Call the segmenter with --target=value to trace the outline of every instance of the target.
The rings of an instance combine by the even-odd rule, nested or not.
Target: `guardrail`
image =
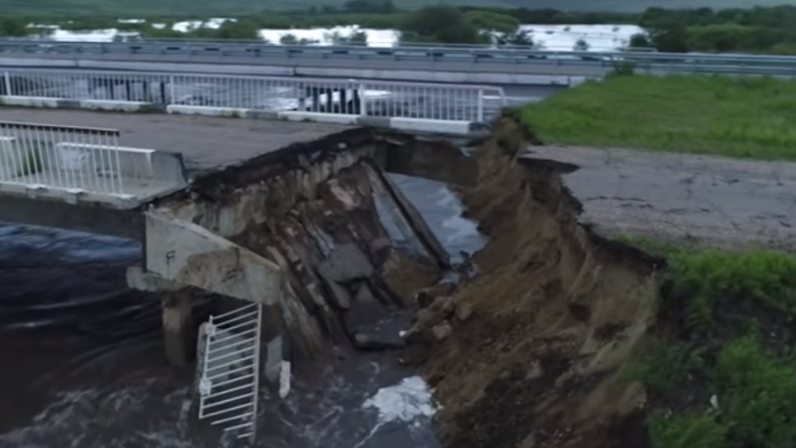
[[[611,51],[553,51],[522,47],[486,47],[441,45],[437,46],[405,45],[393,47],[370,47],[358,45],[332,46],[297,45],[276,45],[253,41],[146,41],[130,43],[104,42],[72,42],[29,40],[2,40],[0,44],[0,53],[33,53],[84,56],[97,56],[118,54],[141,55],[179,55],[236,57],[247,56],[253,58],[264,57],[310,55],[321,57],[338,57],[346,55],[378,57],[403,56],[412,56],[442,59],[446,58],[499,59],[531,60],[548,59],[581,60],[591,61],[601,59],[610,61],[621,60],[655,63],[692,63],[697,62],[731,64],[796,64],[796,57],[744,54],[668,53],[634,49]]]
[[[290,67],[310,67],[388,70],[400,69],[405,62],[407,70],[433,70],[476,73],[593,76],[601,76],[619,64],[632,64],[640,70],[652,73],[701,73],[765,75],[793,77],[796,73],[796,57],[763,55],[677,53],[664,53],[641,51],[586,52],[491,48],[410,47],[381,48],[356,46],[290,46],[261,44],[226,44],[188,43],[168,44],[147,42],[139,43],[108,43],[16,41],[0,43],[0,58],[17,59],[29,66],[32,60],[91,61],[218,64],[251,65]]]
[[[58,188],[74,194],[85,192],[93,192],[117,195],[125,195],[125,190],[122,180],[122,153],[118,145],[119,131],[110,129],[66,127],[27,123],[0,122],[0,134],[3,138],[0,148],[0,183],[24,185],[43,188]]]
[[[507,104],[502,88],[483,86],[403,82],[231,76],[190,74],[180,75],[157,73],[69,70],[17,69],[3,71],[0,83],[0,97],[6,104],[16,104],[13,99],[19,97],[27,97],[45,100],[94,102],[92,107],[101,108],[110,103],[126,103],[158,108],[164,108],[184,106],[274,112],[297,111],[374,117],[405,118],[483,123],[495,116]]]
[[[111,129],[0,121],[0,191],[23,193],[27,196],[43,196],[75,202],[79,200],[102,200],[110,197],[114,202],[121,201],[132,206],[131,201],[167,191],[181,188],[186,184],[181,161],[172,156],[155,150],[119,146],[120,131]]]

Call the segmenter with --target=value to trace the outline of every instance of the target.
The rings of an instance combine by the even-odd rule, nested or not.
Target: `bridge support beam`
[[[165,354],[169,363],[177,367],[186,367],[192,362],[195,354],[197,332],[192,317],[192,296],[190,288],[185,288],[167,293],[162,300],[163,323]]]
[[[159,275],[144,271],[140,266],[133,266],[127,269],[127,284],[133,289],[162,294],[162,312],[165,354],[168,362],[177,367],[184,367],[190,364],[193,360],[195,353],[197,333],[192,314],[192,290],[186,285],[165,279]]]
[[[285,331],[282,303],[282,272],[278,265],[195,224],[156,212],[146,212],[145,217],[146,226],[145,243],[145,267],[133,266],[127,270],[127,284],[133,289],[163,293],[163,324],[166,356],[171,364],[182,367],[190,363],[195,355],[197,329],[192,318],[192,297],[193,287],[225,296],[259,304],[264,307],[261,332],[264,340],[272,340],[272,344],[281,345]]]

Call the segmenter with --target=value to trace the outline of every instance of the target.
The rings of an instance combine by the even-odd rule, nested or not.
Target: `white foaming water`
[[[381,389],[372,397],[365,401],[363,408],[374,408],[378,410],[378,425],[396,421],[401,422],[421,424],[418,420],[424,417],[432,417],[437,409],[434,403],[432,393],[423,379],[417,375],[402,380],[399,384]]]
[[[378,412],[378,419],[372,430],[357,444],[352,448],[359,448],[368,443],[375,434],[384,426],[391,423],[398,423],[414,431],[427,427],[437,408],[434,403],[432,394],[424,380],[419,375],[403,379],[399,384],[379,389],[377,393],[363,403],[362,408],[375,408]]]
[[[437,205],[444,208],[457,211],[447,218],[442,221],[442,227],[448,231],[444,233],[444,245],[447,247],[461,247],[466,245],[471,247],[475,250],[480,249],[486,242],[479,232],[475,222],[462,216],[462,208],[460,200],[447,188],[442,188],[439,193],[441,199],[437,201]]]

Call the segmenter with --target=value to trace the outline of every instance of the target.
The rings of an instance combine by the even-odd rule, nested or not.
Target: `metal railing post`
[[[359,105],[359,115],[364,116],[368,115],[366,93],[365,84],[359,84],[357,88],[359,93],[358,95]]]
[[[484,122],[484,91],[482,90],[478,90],[477,93],[478,96],[477,101],[477,122],[481,123]]]
[[[14,96],[14,92],[12,92],[10,75],[8,71],[3,72],[3,84],[4,82],[6,96]]]
[[[169,87],[169,97],[166,102],[165,106],[168,107],[168,106],[173,104],[175,100],[176,96],[175,87],[175,78],[172,74],[168,77]]]

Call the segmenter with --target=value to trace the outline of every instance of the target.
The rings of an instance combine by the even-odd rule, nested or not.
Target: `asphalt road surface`
[[[610,234],[623,233],[677,239],[692,237],[703,242],[733,246],[756,244],[796,251],[796,163],[741,160],[714,157],[629,150],[568,147],[533,147],[533,156],[580,165],[579,170],[565,176],[565,182],[584,205],[583,221],[593,223],[598,229]]]

